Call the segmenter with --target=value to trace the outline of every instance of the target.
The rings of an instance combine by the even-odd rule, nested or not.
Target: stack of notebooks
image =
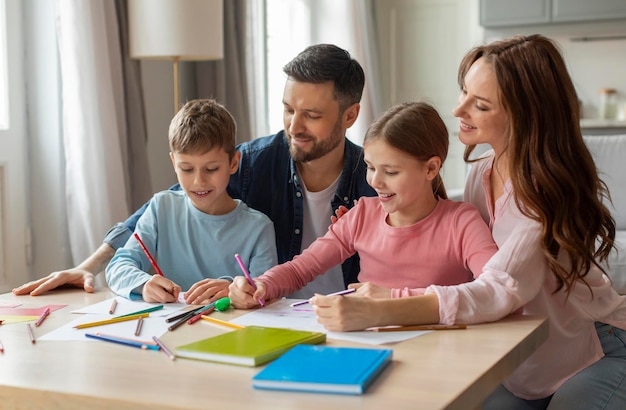
[[[358,395],[364,392],[391,361],[392,355],[392,349],[357,348],[324,346],[297,345],[260,371],[253,379],[253,387],[260,389],[301,391]]]
[[[294,346],[300,344],[316,344],[326,342],[326,333],[254,326],[249,326],[244,328],[177,347],[174,352],[178,357],[226,363],[247,366],[257,366],[273,360]]]

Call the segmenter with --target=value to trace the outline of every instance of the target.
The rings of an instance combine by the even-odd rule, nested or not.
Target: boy
[[[203,99],[187,102],[172,120],[169,130],[170,157],[182,191],[163,191],[154,196],[144,214],[139,218],[135,230],[151,254],[155,256],[164,276],[148,274],[150,260],[135,237],[131,236],[123,248],[118,249],[105,271],[108,286],[118,295],[130,298],[142,297],[146,302],[176,302],[181,289],[186,290],[185,300],[189,303],[201,304],[217,297],[227,296],[232,277],[241,274],[234,255],[239,253],[253,276],[258,276],[277,263],[277,257],[273,224],[267,216],[246,206],[244,202],[232,198],[226,191],[231,175],[237,172],[241,153],[235,149],[236,123],[228,111],[214,100]]]

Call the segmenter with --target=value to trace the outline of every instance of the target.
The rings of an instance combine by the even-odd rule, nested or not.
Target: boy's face
[[[230,161],[229,156],[222,148],[214,148],[203,154],[184,154],[171,151],[170,156],[179,183],[196,208],[205,213],[215,215],[225,214],[233,210],[233,202],[226,190],[231,175],[237,172],[240,154],[237,150]]]

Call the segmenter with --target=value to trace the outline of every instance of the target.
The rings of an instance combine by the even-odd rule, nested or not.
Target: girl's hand
[[[142,292],[143,300],[147,302],[166,303],[170,303],[177,302],[181,287],[170,280],[159,275],[153,275],[150,280],[144,284]]]
[[[230,283],[228,280],[222,279],[204,279],[193,284],[189,290],[185,294],[185,299],[186,303],[195,305],[200,304],[208,304],[224,297],[228,297],[228,290]]]
[[[228,295],[231,300],[231,305],[239,309],[248,309],[260,306],[259,299],[264,299],[266,292],[264,284],[260,282],[254,281],[257,287],[256,291],[244,276],[237,276],[230,285]]]
[[[322,324],[328,331],[349,331],[362,330],[377,325],[379,318],[380,310],[377,305],[379,302],[375,299],[355,296],[351,295],[341,296],[332,296],[316,295],[309,300],[316,313],[318,323]]]
[[[353,295],[373,298],[386,299],[391,298],[391,289],[385,288],[374,284],[370,282],[363,283],[354,283],[347,286],[350,288],[354,288],[357,290]]]

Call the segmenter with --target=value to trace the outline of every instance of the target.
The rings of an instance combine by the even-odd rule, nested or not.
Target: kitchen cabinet
[[[626,0],[596,0],[592,1],[584,0],[480,0],[480,24],[486,28],[533,25],[574,22],[590,22],[617,19],[626,19]]]

